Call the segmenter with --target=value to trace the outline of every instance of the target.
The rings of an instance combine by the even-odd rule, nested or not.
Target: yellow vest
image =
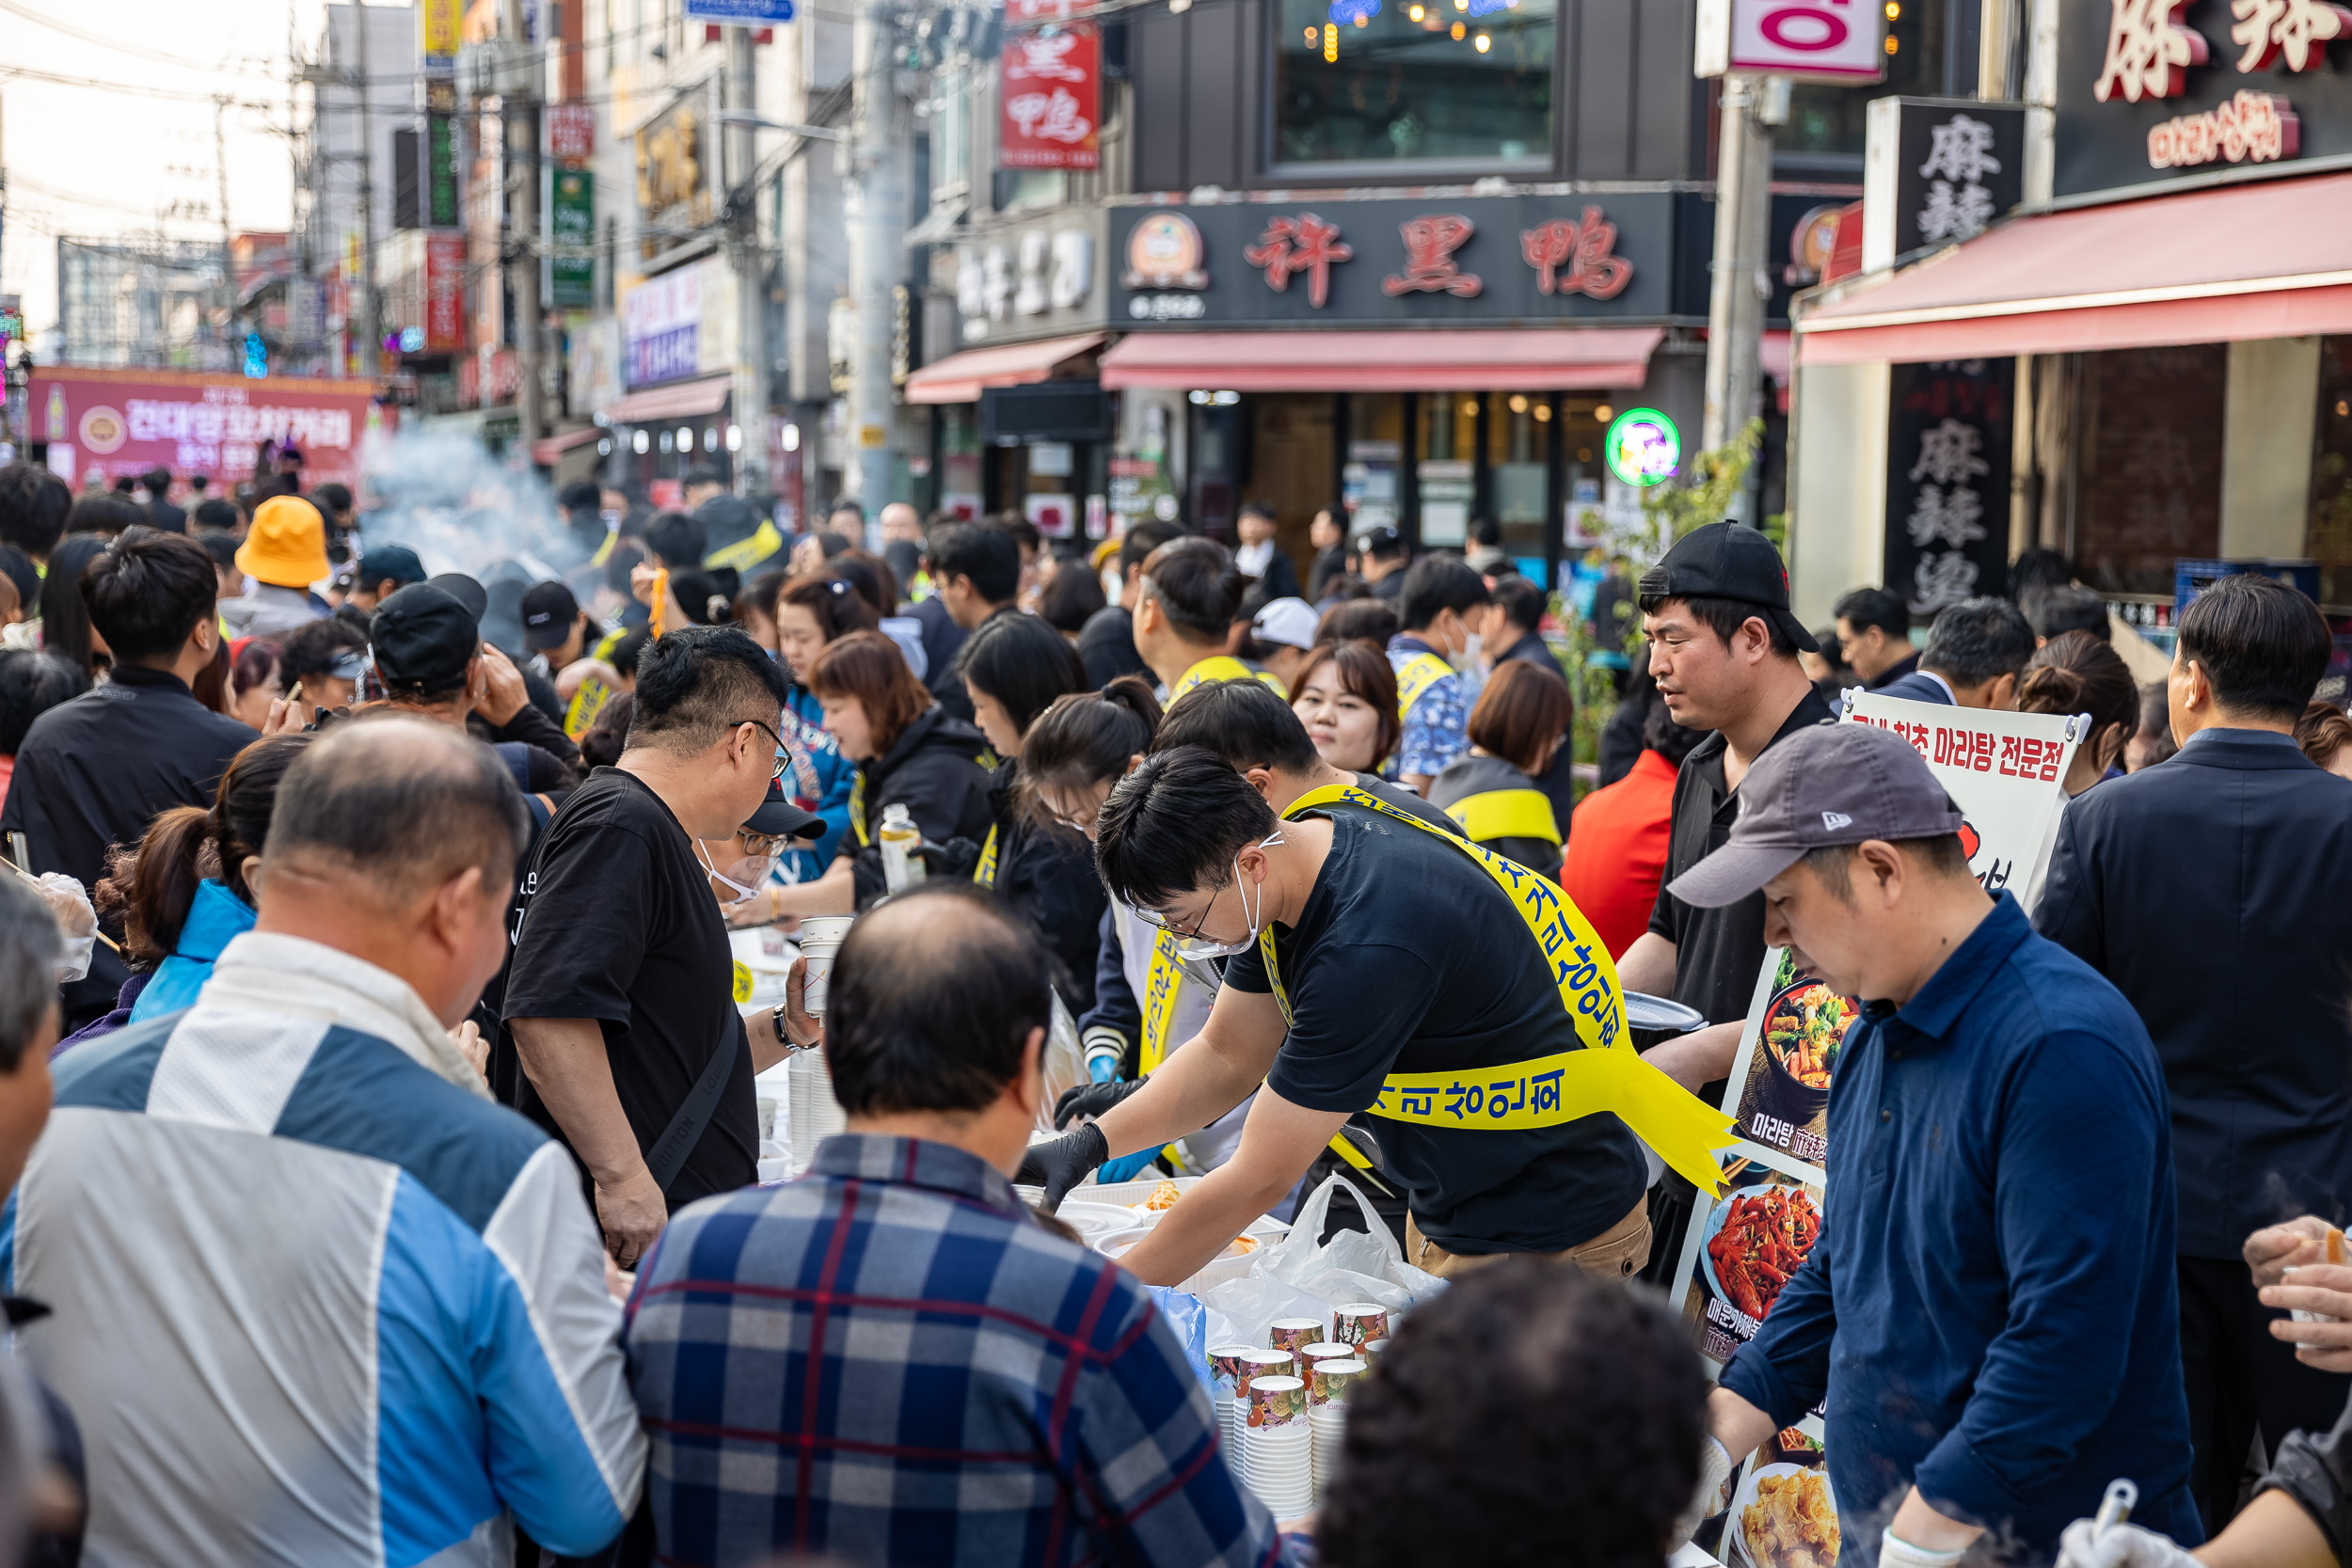
[[[705,566],[732,568],[741,573],[777,554],[785,546],[785,539],[771,519],[762,519],[754,534],[733,544],[709,552],[704,562]]]
[[[1429,653],[1416,653],[1396,672],[1399,719],[1406,718],[1416,702],[1438,680],[1455,673],[1446,660]]]
[[[1282,682],[1269,672],[1254,670],[1239,659],[1227,655],[1216,655],[1199,661],[1185,671],[1169,691],[1168,700],[1170,705],[1198,687],[1207,682],[1256,678],[1287,700],[1287,691]]]
[[[971,879],[979,886],[993,886],[998,867],[998,828],[992,823]]]
[[[1481,792],[1467,796],[1444,808],[1447,816],[1456,822],[1470,840],[1482,842],[1504,838],[1532,838],[1558,845],[1563,842],[1550,799],[1534,788],[1515,788]]]
[[[1625,1026],[1619,983],[1606,945],[1574,904],[1551,881],[1499,855],[1398,811],[1360,789],[1327,785],[1302,796],[1281,814],[1286,821],[1319,807],[1343,803],[1367,809],[1428,832],[1474,859],[1507,896],[1533,939],[1544,948],[1562,1001],[1583,1044],[1581,1048],[1473,1072],[1393,1073],[1387,1077],[1369,1115],[1453,1130],[1531,1130],[1555,1126],[1605,1111],[1616,1115],[1670,1166],[1710,1196],[1721,1192],[1721,1170],[1713,1151],[1733,1144],[1732,1118],[1699,1101],[1634,1051]],[[1293,1020],[1269,924],[1260,932],[1261,954],[1286,1025]]]

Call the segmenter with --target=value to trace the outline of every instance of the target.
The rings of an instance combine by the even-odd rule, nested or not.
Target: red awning
[[[732,389],[733,378],[729,373],[662,387],[622,396],[604,411],[610,422],[631,424],[715,414],[724,406]]]
[[[605,433],[599,427],[588,426],[536,440],[532,444],[531,455],[533,463],[542,467],[553,466],[564,452],[599,438]]]
[[[1657,327],[1544,327],[1516,330],[1342,331],[1338,330],[1212,331],[1129,335],[1104,354],[1101,364],[1104,388],[1200,388],[1251,391],[1406,390],[1530,390],[1637,388],[1644,384],[1649,357],[1665,334]]]
[[[1912,362],[2250,340],[2352,331],[2352,173],[2251,182],[2024,217],[1808,312],[1796,323],[1799,363],[1807,366],[1891,361]]]
[[[910,372],[905,384],[906,402],[920,404],[976,403],[984,388],[1031,384],[1047,380],[1057,366],[1100,345],[1107,334],[1093,332],[1024,343],[970,349],[958,353]]]

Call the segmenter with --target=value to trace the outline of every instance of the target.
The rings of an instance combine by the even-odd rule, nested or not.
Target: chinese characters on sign
[[[1994,198],[1985,183],[1987,176],[2001,172],[2003,163],[1994,155],[1994,131],[1991,125],[1962,112],[1944,124],[1931,126],[1931,148],[1928,160],[1919,166],[1919,174],[1930,182],[1926,202],[1916,218],[1920,240],[1931,244],[1964,240],[1983,231],[1996,213]]]
[[[2300,71],[2322,64],[2327,41],[2352,36],[2352,9],[2322,0],[2231,0],[2232,14],[2239,20],[2231,31],[2232,39],[2245,48],[2237,66],[2242,73],[2265,71],[2282,55],[2290,71]]]
[[[1890,469],[1884,577],[1891,591],[1904,595],[1915,616],[1926,617],[1968,597],[2002,591],[2008,539],[2010,412],[2013,360],[1897,366],[1889,445]]]
[[[549,156],[563,164],[581,164],[593,158],[595,150],[596,109],[588,103],[564,103],[548,105],[545,114]]]
[[[1477,296],[1483,286],[1479,277],[1462,272],[1452,254],[1471,238],[1475,227],[1470,218],[1454,214],[1418,216],[1400,226],[1407,256],[1403,273],[1390,275],[1382,280],[1383,293],[1394,297],[1411,292],[1441,292],[1463,297]]]
[[[1556,219],[1521,232],[1523,259],[1538,272],[1538,291],[1546,295],[1581,293],[1595,299],[1611,299],[1621,293],[1632,277],[1632,263],[1613,254],[1618,230],[1604,218],[1600,208],[1587,205],[1578,220]]]
[[[1310,213],[1270,219],[1257,245],[1244,250],[1244,259],[1263,271],[1267,287],[1279,292],[1286,290],[1290,277],[1296,273],[1307,274],[1310,303],[1320,310],[1328,301],[1330,265],[1351,260],[1354,249],[1340,240],[1340,229]]]
[[[1000,167],[1042,169],[1094,169],[1099,164],[1100,37],[1093,24],[1079,23],[1043,32],[1014,34],[1007,38],[1001,63]]]
[[[2272,161],[2294,156],[2299,149],[2299,123],[2286,99],[2271,94],[2241,90],[2229,102],[2201,114],[2174,118],[2151,127],[2148,135],[2149,162],[2153,168],[2186,167],[2225,159],[2230,163]]]
[[[2104,66],[2093,87],[2094,97],[2103,103],[2120,90],[2127,101],[2177,96],[2185,90],[2186,67],[2207,63],[2210,50],[2202,35],[2180,22],[2177,15],[2189,0],[2111,0],[2112,13]]]

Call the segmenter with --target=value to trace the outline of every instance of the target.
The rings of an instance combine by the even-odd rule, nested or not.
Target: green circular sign
[[[1681,453],[1678,434],[1673,421],[1661,411],[1639,406],[1625,410],[1612,422],[1604,437],[1604,458],[1611,471],[1623,483],[1643,487],[1656,485],[1677,475]]]

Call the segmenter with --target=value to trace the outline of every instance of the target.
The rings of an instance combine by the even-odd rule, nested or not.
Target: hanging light
[[[1614,414],[1612,406],[1604,403],[1597,406],[1592,413],[1595,420],[1605,425],[1613,421]]]
[[[1899,40],[1894,35],[1889,35],[1884,41],[1885,53],[1890,55],[1896,55],[1899,47]]]
[[[1424,8],[1416,3],[1409,8],[1407,13],[1409,20],[1419,23],[1424,20],[1425,14]]]
[[[801,434],[799,424],[787,422],[784,425],[782,435],[782,448],[787,452],[794,452],[800,450],[801,442]]]
[[[1475,37],[1474,43],[1475,50],[1482,54],[1488,52],[1491,46],[1491,38],[1483,31]]]
[[[1547,403],[1537,403],[1533,409],[1533,417],[1539,422],[1547,422],[1550,420],[1552,413],[1550,405]]]
[[[1323,56],[1327,63],[1336,63],[1338,56],[1338,28],[1336,24],[1326,22],[1323,30]]]
[[[1319,31],[1317,27],[1311,25],[1304,29],[1306,44],[1311,49],[1316,45],[1319,40]]]
[[[648,451],[650,442],[647,431],[641,427],[633,432],[630,444],[633,452],[641,455]]]
[[[1451,25],[1450,36],[1454,41],[1459,41],[1465,38],[1467,31],[1465,24],[1457,21]]]
[[[1508,399],[1508,407],[1513,414],[1526,414],[1530,407],[1530,401],[1524,393],[1515,393]]]
[[[724,442],[727,451],[731,452],[740,451],[742,444],[742,431],[740,425],[731,423],[725,428]]]

